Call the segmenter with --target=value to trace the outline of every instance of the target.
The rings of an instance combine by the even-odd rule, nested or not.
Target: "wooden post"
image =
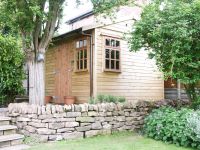
[[[181,99],[181,86],[180,79],[178,79],[177,82],[177,93],[178,99]]]

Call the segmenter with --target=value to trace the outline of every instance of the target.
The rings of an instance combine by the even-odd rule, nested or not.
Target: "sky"
[[[91,4],[90,0],[81,0],[81,2],[82,4],[78,6],[77,7],[76,0],[67,0],[67,4],[64,6],[64,10],[63,15],[64,15],[61,23],[60,28],[58,32],[60,33],[58,34],[61,34],[65,32],[66,32],[65,29],[65,22],[78,16],[81,14],[89,11],[92,10],[92,2]]]

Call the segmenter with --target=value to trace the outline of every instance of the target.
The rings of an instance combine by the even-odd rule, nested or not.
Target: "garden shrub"
[[[150,114],[150,115],[145,118],[144,132],[147,136],[157,140],[161,140],[168,143],[172,143],[177,145],[186,147],[190,146],[195,148],[200,149],[200,129],[199,125],[200,121],[200,112],[192,110],[192,109],[183,108],[179,110],[174,109],[176,108],[168,107],[161,107],[161,108],[153,110]]]
[[[24,92],[23,88],[22,81],[24,79],[23,62],[24,56],[19,45],[19,43],[16,39],[16,38],[9,36],[4,36],[0,35],[0,106],[5,105],[7,104],[13,100],[15,95],[18,95]]]
[[[112,103],[110,102],[116,103],[120,102],[121,103],[125,102],[125,97],[118,96],[108,95],[103,94],[99,94],[99,95],[96,96],[98,97],[90,99],[90,103],[94,104],[97,103],[106,103],[104,102]]]

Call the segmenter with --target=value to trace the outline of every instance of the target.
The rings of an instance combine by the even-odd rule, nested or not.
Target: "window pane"
[[[84,53],[84,58],[87,58],[87,50],[85,48]]]
[[[80,69],[83,69],[83,60],[80,60]]]
[[[79,48],[79,41],[77,41],[76,44],[76,48]]]
[[[108,49],[106,49],[105,54],[105,58],[110,58],[110,50]]]
[[[106,46],[110,46],[110,39],[106,39],[106,43],[105,44]]]
[[[111,69],[115,69],[115,60],[111,60]]]
[[[107,58],[105,61],[105,63],[106,69],[110,69],[110,62]]]
[[[111,46],[114,47],[116,46],[115,41],[113,38],[111,41]]]
[[[87,40],[84,40],[83,45],[86,46],[87,46]]]
[[[119,61],[116,61],[116,69],[119,70],[120,69],[120,65]]]
[[[111,52],[111,58],[114,59],[115,59],[115,51],[113,49]]]
[[[83,42],[84,41],[80,40],[80,47],[83,47]]]
[[[119,59],[120,57],[120,52],[118,51],[116,51],[116,59]]]
[[[78,61],[80,57],[79,56],[79,50],[77,53],[77,59]]]
[[[87,69],[87,60],[84,60],[84,69]]]
[[[79,70],[80,69],[79,66],[79,61],[77,61],[77,69]]]
[[[83,50],[80,50],[80,59],[83,59]]]
[[[116,47],[119,47],[120,46],[120,42],[118,41],[116,41]]]

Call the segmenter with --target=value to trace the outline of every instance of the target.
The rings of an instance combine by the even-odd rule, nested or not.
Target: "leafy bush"
[[[120,102],[121,103],[125,102],[125,98],[120,96],[116,96],[110,95],[99,94],[99,95],[96,96],[98,97],[90,99],[90,103],[93,104],[97,103],[110,102],[111,104],[111,102],[115,103]]]
[[[187,119],[187,128],[190,128],[191,129],[193,133],[195,133],[196,136],[195,137],[191,136],[192,139],[193,137],[193,140],[197,142],[200,141],[200,112],[199,110],[197,111],[190,113]],[[196,144],[194,143],[192,144],[196,146]]]
[[[0,35],[0,105],[4,105],[9,103],[9,102],[13,100],[14,96],[22,93],[23,91],[22,81],[24,78],[23,64],[23,60],[24,56],[20,48],[18,41],[14,38],[10,36],[4,36]]]
[[[153,110],[151,114],[147,117],[145,119],[144,131],[147,136],[157,140],[161,140],[168,143],[172,143],[177,145],[180,146],[186,146],[184,147],[190,146],[195,148],[200,149],[200,129],[199,125],[200,121],[200,112],[192,110],[192,109],[183,108],[179,110],[174,109],[176,108],[168,107],[164,107],[157,109]]]

